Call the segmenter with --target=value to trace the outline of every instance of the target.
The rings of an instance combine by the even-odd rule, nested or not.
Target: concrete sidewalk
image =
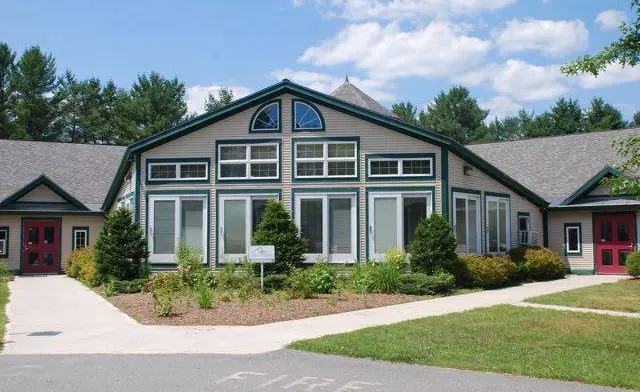
[[[572,276],[563,280],[528,284],[498,290],[486,291],[365,310],[255,326],[158,326],[140,325],[122,313],[98,295],[74,280],[63,276],[44,276],[40,277],[19,277],[10,284],[10,303],[8,307],[8,322],[4,354],[170,354],[174,353],[213,354],[256,354],[277,350],[296,340],[312,338],[425,317],[458,312],[501,304],[513,304],[521,302],[527,298],[619,280],[620,276]]]

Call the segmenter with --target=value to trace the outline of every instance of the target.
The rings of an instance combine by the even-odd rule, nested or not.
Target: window
[[[498,253],[507,252],[510,248],[510,216],[509,199],[503,197],[487,196],[486,199],[487,248],[487,253]]]
[[[280,131],[280,102],[271,102],[258,109],[254,115],[251,124],[250,130],[258,132],[275,132]]]
[[[9,228],[7,227],[0,227],[0,258],[4,258],[8,257],[8,248]]]
[[[279,143],[262,143],[260,144],[222,144],[218,145],[218,180],[254,180],[275,179],[279,178]]]
[[[169,181],[192,181],[196,180],[201,181],[208,181],[209,177],[208,176],[209,168],[208,162],[196,161],[172,162],[164,162],[160,159],[158,160],[148,160],[147,181],[149,183]]]
[[[356,165],[357,163],[357,142],[353,141],[331,141],[329,142],[297,142],[294,144],[295,152],[295,178],[353,178],[357,177]]]
[[[134,196],[133,194],[129,194],[118,199],[116,206],[116,208],[125,208],[131,211],[135,210],[134,209]]]
[[[208,222],[207,216],[208,210],[208,195],[177,195],[173,196],[165,195],[149,195],[148,236],[149,240],[150,262],[164,264],[175,264],[174,256],[176,247],[182,243],[192,248],[201,249],[203,256],[203,261],[207,260]]]
[[[481,253],[481,234],[480,195],[454,192],[453,197],[454,201],[453,206],[453,221],[454,225],[453,229],[456,235],[458,252],[477,254]]]
[[[307,262],[316,262],[318,258],[323,258],[330,262],[354,262],[357,258],[357,234],[356,193],[329,193],[327,194],[300,194],[295,196],[295,218],[301,233],[301,237],[307,239],[308,243],[305,258]]]
[[[324,129],[324,124],[319,111],[309,104],[304,102],[293,100],[294,120],[294,131],[316,131]]]
[[[279,199],[279,193],[271,194],[258,194],[252,195],[240,194],[236,195],[232,194],[220,196],[219,203],[219,248],[220,262],[235,262],[240,260],[247,253],[253,235],[262,219],[264,213],[267,200],[272,199]]]
[[[72,249],[75,250],[80,248],[89,247],[89,227],[72,227],[72,234],[73,240]]]
[[[396,153],[388,155],[376,155],[368,158],[368,176],[372,178],[397,177],[434,177],[434,158],[433,154],[426,155],[424,154],[402,154],[399,158]]]
[[[421,220],[433,212],[433,191],[415,191],[399,193],[374,192],[369,194],[369,257],[373,259],[383,259],[386,251],[391,248],[403,248],[407,251],[415,238],[415,231],[418,224]]]
[[[531,219],[529,213],[524,213],[518,212],[518,242],[519,246],[525,246],[532,245],[531,238]]]
[[[567,223],[564,225],[565,233],[565,255],[580,255],[582,252],[581,223]]]

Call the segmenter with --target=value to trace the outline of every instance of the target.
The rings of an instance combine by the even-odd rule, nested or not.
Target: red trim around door
[[[594,223],[594,241],[596,268],[597,274],[626,274],[626,256],[635,250],[635,240],[636,236],[635,217],[635,213],[620,213],[616,214],[600,214],[595,216]]]
[[[61,227],[60,219],[26,219],[22,221],[21,257],[21,269],[22,273],[59,273],[60,263]]]

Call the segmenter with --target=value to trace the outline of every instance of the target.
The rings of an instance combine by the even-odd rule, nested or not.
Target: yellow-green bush
[[[88,247],[74,250],[69,258],[66,272],[68,276],[75,278],[92,287],[95,287],[101,284],[102,280],[96,265],[93,248]]]
[[[465,264],[473,287],[492,288],[503,286],[509,283],[510,277],[514,274],[516,266],[507,255],[491,256],[465,255],[459,255],[459,260]]]
[[[626,261],[626,270],[628,274],[635,278],[640,277],[640,252],[636,251],[629,254]]]
[[[565,277],[565,266],[561,258],[554,252],[546,248],[528,248],[524,254],[524,260],[527,265],[528,263],[528,271],[532,279],[537,281],[546,280],[559,279]]]

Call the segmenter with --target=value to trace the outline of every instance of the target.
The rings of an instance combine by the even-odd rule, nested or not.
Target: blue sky
[[[285,77],[328,93],[348,74],[353,82],[387,106],[398,101],[410,101],[423,107],[438,93],[456,84],[468,85],[483,106],[492,110],[492,116],[502,116],[522,108],[543,112],[559,96],[578,98],[584,106],[597,94],[621,109],[627,118],[640,107],[640,69],[623,69],[615,65],[598,79],[590,77],[566,78],[558,70],[559,66],[581,54],[595,53],[618,36],[616,25],[631,15],[628,0],[325,0],[143,1],[33,1],[3,3],[3,22],[0,26],[0,39],[19,52],[31,45],[38,45],[56,58],[59,70],[70,69],[80,78],[95,76],[103,80],[112,79],[120,86],[129,86],[139,73],[155,70],[168,77],[176,76],[188,86],[187,99],[191,110],[200,111],[207,91],[215,91],[221,86],[231,86],[239,96],[265,87]]]

